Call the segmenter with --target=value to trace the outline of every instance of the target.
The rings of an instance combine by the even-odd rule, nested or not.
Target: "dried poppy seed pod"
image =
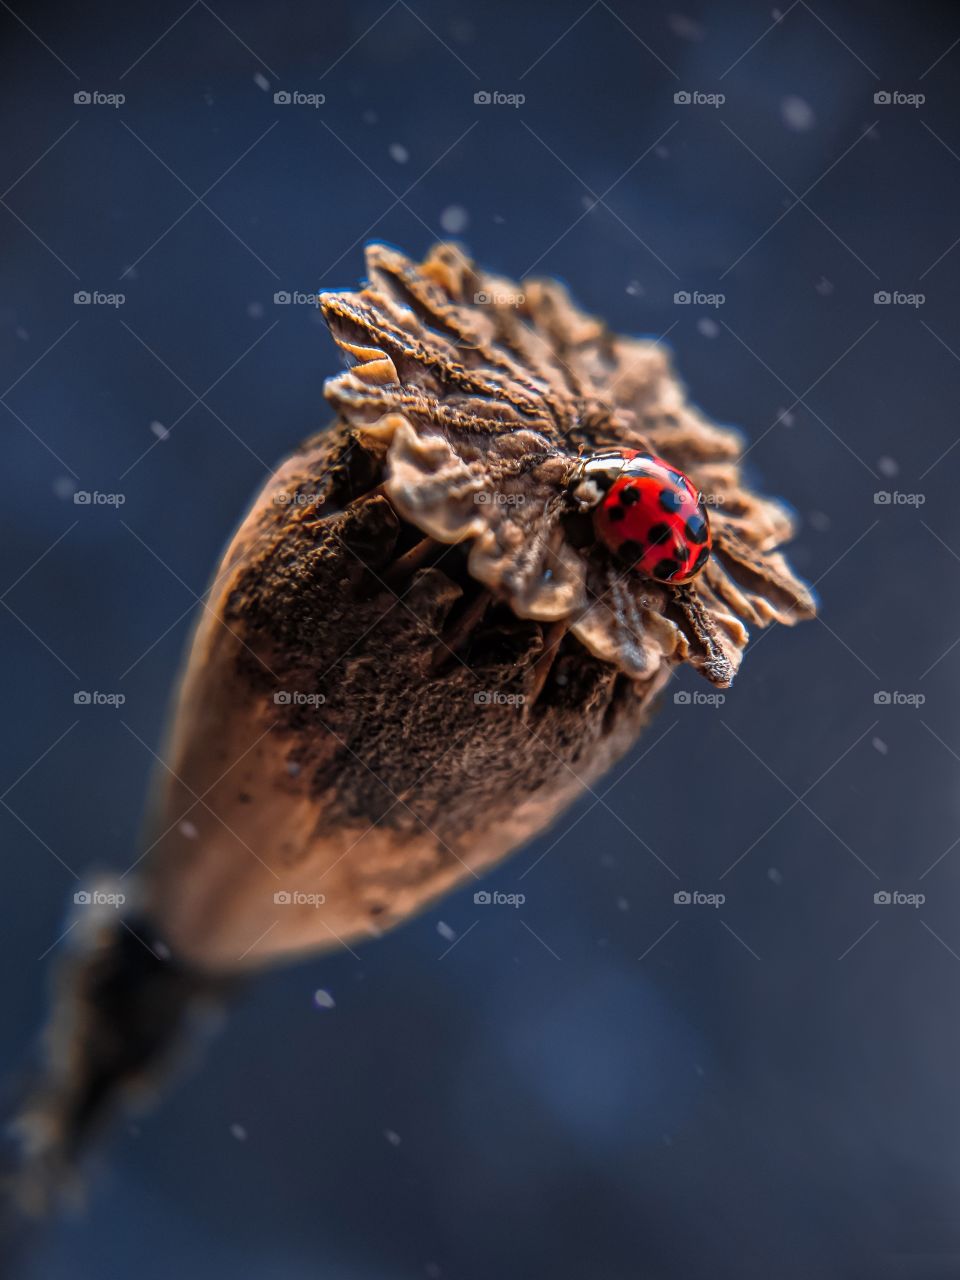
[[[113,1066],[74,1055],[60,1075],[59,1130],[69,1136],[109,1092],[103,1081],[141,1073],[203,984],[291,955],[349,944],[396,924],[494,863],[544,828],[636,740],[674,666],[687,661],[721,687],[731,683],[747,641],[746,623],[792,622],[814,612],[810,596],[775,549],[792,531],[784,509],[743,489],[738,435],[713,425],[688,404],[658,345],[615,335],[575,308],[560,285],[542,280],[517,285],[482,273],[454,246],[438,245],[421,265],[376,244],[367,250],[368,284],[360,291],[323,295],[322,312],[350,367],[326,385],[337,422],[289,456],[265,485],[226,551],[195,633],[141,865],[141,949],[119,928],[75,982],[87,1044],[96,1044],[98,1020],[139,1019],[136,1051],[120,1036]],[[681,586],[644,574],[646,546],[623,562],[591,514],[604,493],[584,491],[585,459],[612,452],[623,458],[651,455],[690,489],[675,501],[709,505],[712,552],[683,567]],[[147,980],[128,976],[132,951],[163,998],[161,1032],[137,1004]],[[632,525],[631,541],[665,538],[649,521]],[[149,959],[158,938],[170,949]]]

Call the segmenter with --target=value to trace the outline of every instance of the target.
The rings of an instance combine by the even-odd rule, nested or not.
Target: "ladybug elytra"
[[[630,564],[638,573],[659,582],[680,585],[693,579],[703,568],[709,558],[712,542],[707,514],[702,498],[688,477],[660,457],[633,450],[609,450],[583,459],[572,483],[572,493],[581,510],[592,511],[594,528],[598,539],[621,560]]]

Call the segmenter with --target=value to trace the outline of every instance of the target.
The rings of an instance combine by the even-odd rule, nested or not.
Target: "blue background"
[[[273,304],[274,292],[350,286],[362,275],[362,241],[381,237],[419,255],[465,210],[463,241],[489,269],[557,275],[616,329],[664,337],[697,403],[748,434],[751,480],[795,506],[801,527],[790,558],[821,595],[822,619],[757,641],[723,706],[674,703],[674,691],[708,691],[684,673],[639,748],[552,831],[502,867],[488,886],[527,895],[522,909],[475,907],[470,888],[378,943],[264,975],[232,1013],[202,1064],[136,1125],[119,1124],[103,1147],[86,1214],[53,1225],[18,1274],[24,1280],[204,1277],[556,1280],[949,1277],[960,1275],[958,1054],[960,757],[958,464],[960,119],[955,108],[960,14],[950,5],[784,3],[779,23],[766,3],[443,3],[195,4],[3,7],[0,316],[2,463],[2,964],[3,1065],[12,1081],[38,1029],[72,891],[96,868],[125,868],[138,853],[138,823],[170,692],[197,603],[227,535],[272,463],[328,419],[321,387],[338,362],[314,310]],[[722,909],[674,905],[678,888],[727,894]],[[124,693],[123,708],[74,705],[77,689]],[[123,507],[74,505],[73,489],[124,494]],[[926,894],[922,908],[874,904],[878,890]],[[679,289],[726,295],[718,308],[675,305]],[[322,108],[273,103],[282,89],[327,95]],[[73,304],[77,290],[124,293],[123,306]],[[525,94],[521,107],[474,104],[478,90]],[[878,290],[925,294],[923,306],[874,304]],[[721,107],[674,103],[680,90],[725,94]],[[879,90],[925,94],[922,107],[873,102]],[[123,106],[73,103],[76,91],[125,94]],[[875,703],[878,691],[924,696],[923,705]],[[875,504],[877,490],[923,496],[923,503]]]

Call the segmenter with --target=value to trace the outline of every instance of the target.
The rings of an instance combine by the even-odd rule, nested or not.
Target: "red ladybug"
[[[582,510],[591,510],[597,538],[614,554],[644,576],[660,582],[678,585],[688,582],[702,570],[711,552],[711,536],[706,509],[696,488],[686,475],[659,457],[633,450],[612,450],[584,458],[573,481],[573,495]]]

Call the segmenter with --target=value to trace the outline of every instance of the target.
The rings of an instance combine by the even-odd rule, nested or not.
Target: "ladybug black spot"
[[[700,545],[706,542],[707,538],[707,527],[706,522],[701,515],[697,514],[688,518],[685,525],[685,533],[690,542]]]
[[[662,509],[669,514],[674,514],[680,510],[683,503],[683,498],[675,490],[664,488],[659,495],[659,502]]]
[[[617,504],[611,506],[607,512],[608,519],[615,523],[620,522],[625,518],[626,512],[623,506]]]
[[[669,540],[672,532],[670,526],[665,523],[661,522],[651,526],[648,532],[648,536],[652,545],[659,546],[663,544]]]
[[[676,559],[666,558],[657,562],[652,572],[652,576],[655,578],[668,581],[680,570],[680,564]]]
[[[620,494],[620,501],[625,506],[632,506],[640,500],[640,495],[636,488],[627,485]]]
[[[693,571],[697,572],[703,568],[709,558],[709,548],[703,547],[699,553],[693,566]]]
[[[640,560],[644,553],[644,549],[642,543],[632,539],[628,539],[622,543],[617,553],[627,562],[631,564],[635,564]]]

